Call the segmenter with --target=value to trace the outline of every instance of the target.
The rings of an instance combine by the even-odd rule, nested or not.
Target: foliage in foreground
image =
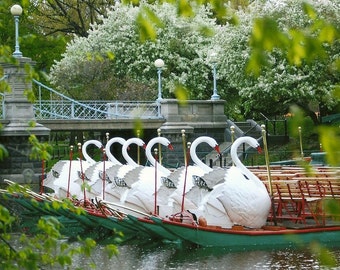
[[[7,208],[0,204],[0,269],[42,269],[58,266],[68,269],[82,269],[84,265],[75,265],[74,262],[84,261],[82,260],[75,260],[75,258],[89,258],[89,267],[94,268],[96,267],[95,261],[91,260],[91,255],[97,246],[96,241],[90,238],[81,239],[79,236],[76,243],[70,243],[64,238],[60,232],[62,225],[56,218],[52,216],[41,218],[37,221],[36,228],[37,233],[30,235],[24,233],[18,234],[11,233],[13,227],[17,221],[15,217],[9,212]],[[110,259],[114,255],[118,254],[117,246],[109,244],[105,246],[105,250]],[[61,204],[55,207],[63,207]]]

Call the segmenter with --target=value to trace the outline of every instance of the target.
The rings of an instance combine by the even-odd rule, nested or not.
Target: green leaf
[[[145,42],[147,40],[156,40],[157,35],[156,32],[155,28],[151,22],[140,12],[137,17],[136,22],[141,42]]]
[[[106,245],[105,248],[105,249],[108,254],[109,258],[113,258],[111,257],[115,255],[116,257],[119,253],[118,247],[116,245],[108,244],[110,245]]]
[[[315,20],[317,18],[317,14],[314,8],[310,5],[306,3],[303,3],[302,5],[304,12],[308,15],[310,19]]]
[[[273,50],[273,48],[277,47],[282,49],[287,42],[287,38],[278,28],[276,21],[268,17],[263,18],[255,20],[250,40],[250,44],[254,47],[260,49],[269,51]]]
[[[178,3],[177,7],[178,11],[177,11],[179,16],[187,17],[191,17],[194,16],[194,12],[192,7],[190,1],[186,0],[179,0]]]
[[[215,34],[214,30],[210,27],[206,26],[200,26],[199,29],[199,31],[203,36],[208,37],[213,37]]]
[[[327,163],[333,166],[340,166],[340,155],[338,154],[340,151],[340,146],[338,142],[340,141],[340,130],[338,126],[321,126],[319,129],[320,141],[324,150],[327,154],[326,157]]]
[[[340,100],[340,85],[339,84],[335,85],[335,86],[332,92],[333,92],[333,96],[339,100]],[[340,60],[339,58],[337,62],[338,68],[339,71],[340,69]]]
[[[108,53],[107,51],[107,56],[110,60],[114,60],[115,56],[115,54],[113,52],[109,51]]]
[[[3,144],[0,144],[0,161],[4,159],[4,158],[8,156],[8,154],[9,154],[7,150]]]
[[[177,84],[174,93],[175,95],[181,105],[185,105],[187,103],[188,95],[188,89],[184,86],[181,84]]]
[[[334,26],[330,24],[325,24],[321,29],[318,38],[320,42],[326,42],[331,43],[335,41],[338,35],[336,28]]]
[[[332,267],[336,267],[338,265],[337,260],[337,259],[335,256],[335,254],[331,253],[329,249],[326,248],[319,244],[320,243],[314,242],[316,243],[311,244],[311,248],[314,254],[317,256],[318,260],[322,266]]]

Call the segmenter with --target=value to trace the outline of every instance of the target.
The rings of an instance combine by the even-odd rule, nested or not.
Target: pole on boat
[[[187,174],[189,160],[190,154],[190,148],[191,144],[189,141],[187,144],[186,158],[185,173],[184,182],[182,198],[181,211],[182,213],[184,210],[184,201],[186,192],[186,188]]]
[[[137,164],[140,165],[140,150],[138,146],[137,147]],[[140,138],[140,130],[137,130],[137,137]]]
[[[181,130],[182,136],[183,147],[184,157],[184,162],[185,166],[187,166],[187,162],[186,147],[186,139],[185,130],[183,129]]]
[[[154,193],[155,194],[154,197],[154,214],[157,215],[158,215],[157,206],[157,171],[158,155],[158,149],[156,148],[154,149],[155,157],[155,171],[154,188],[155,188]]]
[[[106,163],[105,163],[107,158],[106,151],[105,147],[103,145],[102,149],[103,153],[103,165],[102,182],[103,180],[102,185],[102,199],[105,200],[105,189],[106,173]],[[106,144],[108,143],[109,139],[109,134],[107,131],[106,136]]]
[[[105,163],[106,159],[106,151],[104,147],[102,148],[103,154],[103,167],[102,182],[102,197],[104,201],[105,199],[105,189],[106,173]]]
[[[274,200],[272,182],[270,168],[269,156],[268,152],[267,139],[265,127],[265,125],[261,125],[262,131],[262,135],[264,148],[266,165],[267,169],[267,173],[269,185],[269,192],[271,201],[272,209],[272,213],[273,217],[274,225],[277,225],[276,217]]]
[[[300,149],[301,158],[303,161],[304,155],[302,143],[302,135],[301,128],[299,125],[298,129],[299,135]]]
[[[159,143],[158,146],[158,160],[160,161],[158,161],[161,166],[162,163],[162,154],[161,149],[162,151],[161,147],[161,143]],[[157,129],[158,137],[161,137],[161,129],[159,129],[161,128]]]
[[[232,124],[232,126],[230,126],[231,134],[231,141],[233,144],[235,137],[235,128]]]
[[[79,163],[80,161],[80,173],[82,181],[83,194],[84,202],[84,207],[86,203],[86,194],[85,179],[85,175],[83,171],[82,162],[83,156],[82,158],[81,143],[78,143]]]
[[[231,132],[231,142],[233,145],[235,138],[235,126],[232,125],[230,128]],[[232,165],[234,166],[235,165],[233,161]]]
[[[41,175],[42,175],[41,179],[40,188],[40,194],[43,194],[44,190],[44,182],[45,166],[45,161],[46,160],[42,159],[42,171]]]
[[[73,145],[70,146],[69,162],[69,169],[68,182],[67,197],[68,198],[69,198],[70,192],[70,180],[72,163],[73,155]]]

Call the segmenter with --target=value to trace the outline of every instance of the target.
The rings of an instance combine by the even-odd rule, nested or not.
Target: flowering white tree
[[[311,6],[303,6],[301,1],[285,0],[283,1],[268,1],[262,5],[258,4],[250,6],[246,11],[240,10],[237,15],[240,21],[239,25],[224,32],[220,35],[216,35],[217,41],[223,51],[223,63],[221,63],[220,75],[225,77],[231,88],[238,92],[240,96],[241,112],[249,117],[257,117],[260,112],[269,116],[286,114],[293,103],[297,105],[316,122],[316,117],[313,110],[315,105],[330,109],[336,105],[336,101],[332,93],[335,85],[339,83],[339,73],[335,66],[339,60],[340,46],[339,42],[329,42],[339,38],[339,32],[333,33],[335,29],[328,25],[324,28],[320,27],[328,21],[335,25],[340,25],[340,3],[335,1],[309,1]],[[268,49],[264,46],[273,46],[271,52],[266,55],[260,54],[259,61],[263,63],[267,60],[268,64],[257,77],[243,71],[248,67],[251,53],[249,42],[250,34],[268,36],[265,41],[261,40],[261,48]],[[279,43],[277,39],[289,48],[282,50],[274,46]],[[328,37],[321,41],[319,36],[323,30]],[[258,18],[262,18],[261,25],[253,25]],[[275,32],[275,25],[279,27],[280,33]],[[256,73],[256,66],[248,71]],[[260,44],[251,44],[256,47]]]
[[[79,97],[79,91],[88,92],[87,97],[93,98],[98,94],[97,98],[106,98],[127,99],[142,98],[155,99],[157,92],[157,72],[154,62],[157,58],[164,59],[165,65],[162,72],[164,96],[169,97],[176,88],[177,84],[185,85],[190,90],[188,98],[206,99],[211,94],[212,80],[207,80],[212,71],[206,62],[206,55],[211,45],[211,36],[217,27],[208,10],[204,6],[199,7],[195,16],[189,17],[178,17],[175,6],[169,4],[155,5],[144,4],[138,7],[127,5],[118,5],[108,13],[108,17],[103,19],[103,23],[92,27],[87,38],[76,37],[68,46],[63,59],[55,64],[50,74],[51,82],[60,88],[68,90]],[[157,14],[163,21],[154,20],[154,24],[158,24],[156,41],[148,40],[141,42],[136,22],[139,18],[141,9],[148,14]],[[130,81],[130,89],[126,89],[126,81]],[[105,87],[101,87],[107,81],[111,83]],[[134,87],[144,90],[138,92]]]
[[[162,72],[163,97],[173,97],[179,85],[185,87],[188,99],[210,99],[212,92],[212,64],[209,60],[209,54],[213,51],[217,53],[217,82],[218,94],[227,101],[226,110],[230,118],[240,115],[257,118],[260,113],[270,116],[287,113],[291,104],[297,104],[316,121],[312,105],[330,109],[336,105],[331,89],[339,82],[338,68],[332,68],[339,60],[339,42],[333,42],[339,34],[339,30],[327,26],[327,20],[333,25],[340,25],[340,6],[339,2],[311,0],[308,7],[301,2],[292,0],[257,2],[235,12],[240,21],[238,25],[227,24],[218,25],[210,9],[201,5],[188,17],[178,16],[176,7],[170,4],[143,4],[137,7],[127,5],[117,6],[108,13],[108,17],[103,19],[103,24],[93,26],[87,38],[76,38],[68,47],[63,59],[55,64],[51,73],[51,80],[54,84],[80,98],[80,93],[87,93],[83,98],[102,99],[156,99],[157,78],[156,69],[153,64],[157,58],[162,58],[166,65]],[[145,15],[157,31],[155,40],[140,40],[140,25],[144,23]],[[257,48],[271,49],[266,54],[262,51],[255,53],[258,62],[269,63],[260,73],[252,62],[254,53],[249,45],[250,41]],[[292,46],[287,51],[275,47],[280,43],[287,47]],[[249,77],[249,70],[254,76]]]

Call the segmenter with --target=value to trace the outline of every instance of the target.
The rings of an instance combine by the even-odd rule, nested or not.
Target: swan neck
[[[112,144],[117,142],[121,144],[122,146],[125,141],[123,138],[117,137],[116,138],[112,138],[106,145],[105,148],[106,154],[108,158],[112,163],[117,164],[121,164],[114,156],[111,152],[111,150],[110,149]]]
[[[162,137],[157,137],[149,141],[145,150],[146,156],[150,163],[155,167],[157,166],[157,169],[163,172],[168,172],[168,169],[167,169],[158,162],[153,156],[151,152],[152,148],[156,143],[160,143],[165,146],[167,146],[170,142],[166,139]],[[157,161],[157,165],[156,164]]]
[[[122,150],[122,154],[128,165],[134,166],[138,166],[138,165],[129,155],[127,149],[130,144],[135,143],[136,143],[136,140],[130,139],[123,144]]]
[[[231,148],[230,152],[232,160],[235,166],[242,171],[242,173],[246,174],[248,177],[251,173],[246,167],[240,160],[237,154],[237,150],[238,148],[241,144],[246,142],[246,140],[240,138],[234,142]]]
[[[190,150],[190,154],[191,158],[194,163],[205,171],[211,171],[211,168],[207,165],[202,162],[198,157],[196,151],[197,146],[201,143],[204,142],[208,143],[209,145],[208,138],[204,137],[200,137],[193,141],[193,142],[191,145]]]
[[[85,142],[82,147],[82,153],[84,160],[90,163],[95,163],[96,161],[89,156],[87,152],[87,149],[88,145],[93,144],[99,148],[101,148],[102,145],[101,144],[98,140],[89,140]]]

